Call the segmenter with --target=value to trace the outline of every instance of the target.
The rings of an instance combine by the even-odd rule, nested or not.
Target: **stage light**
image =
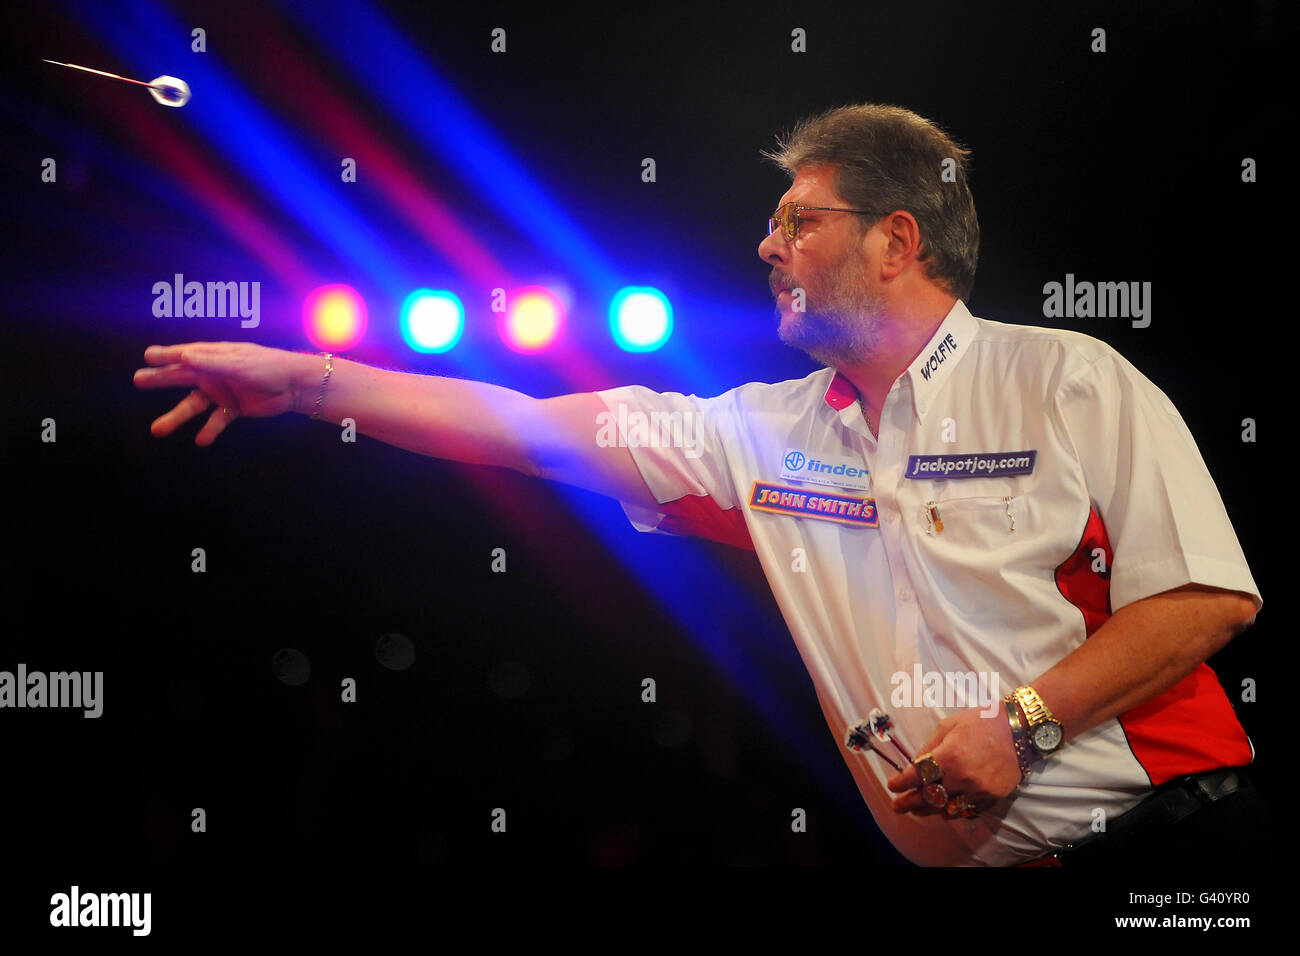
[[[346,351],[360,342],[367,329],[368,321],[366,304],[360,295],[350,286],[343,284],[331,284],[314,289],[306,298],[303,305],[303,322],[307,338],[321,351]]]
[[[672,331],[672,308],[667,298],[659,291],[651,287],[625,287],[616,294],[610,305],[610,323],[612,335],[621,349],[631,352],[650,352],[658,349],[667,341]]]
[[[502,315],[500,334],[506,345],[515,351],[523,353],[541,352],[551,347],[558,339],[562,331],[565,319],[564,307],[557,296],[548,289],[537,285],[514,290],[507,298],[506,310]]]
[[[450,291],[425,289],[416,290],[407,296],[402,306],[400,321],[401,332],[409,347],[418,352],[427,353],[440,353],[448,351],[458,343],[464,330],[464,308],[458,297]]]

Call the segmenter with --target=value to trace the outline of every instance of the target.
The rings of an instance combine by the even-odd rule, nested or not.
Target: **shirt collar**
[[[929,408],[943,383],[968,350],[978,331],[978,320],[971,314],[963,301],[958,299],[932,337],[903,374],[909,379],[916,415],[923,422]],[[858,402],[860,393],[846,376],[836,370],[824,395],[825,403],[838,412]]]
[[[834,374],[824,396],[825,402],[832,408],[838,412],[859,400],[859,394],[856,388],[849,379],[837,370]]]
[[[917,417],[923,423],[927,412],[946,379],[969,350],[978,332],[978,321],[969,311],[964,302],[958,299],[931,339],[920,351],[905,373],[909,377]]]

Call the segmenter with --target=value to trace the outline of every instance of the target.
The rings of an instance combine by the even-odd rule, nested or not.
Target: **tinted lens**
[[[788,203],[778,208],[775,215],[769,218],[769,236],[779,228],[787,239],[793,239],[797,221],[795,217],[795,207],[793,203]]]

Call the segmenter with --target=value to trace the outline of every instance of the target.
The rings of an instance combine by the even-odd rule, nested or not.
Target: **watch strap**
[[[1027,685],[1016,688],[1011,696],[1019,705],[1023,712],[1026,732],[1030,744],[1038,752],[1045,756],[1056,751],[1060,745],[1048,751],[1039,750],[1033,739],[1035,728],[1049,722],[1061,729],[1061,723],[1052,713],[1040,696],[1031,686]]]
[[[1020,707],[1014,695],[1008,695],[1004,700],[1006,707],[1022,781],[1031,775],[1030,764],[1034,756],[1034,751],[1030,742],[1026,728],[1021,718]]]

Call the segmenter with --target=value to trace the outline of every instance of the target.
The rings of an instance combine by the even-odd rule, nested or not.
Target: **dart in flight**
[[[43,62],[79,70],[146,87],[157,102],[165,106],[180,107],[186,104],[192,95],[187,83],[179,78],[163,75],[148,82],[131,79],[114,74],[69,63],[43,59]]]

